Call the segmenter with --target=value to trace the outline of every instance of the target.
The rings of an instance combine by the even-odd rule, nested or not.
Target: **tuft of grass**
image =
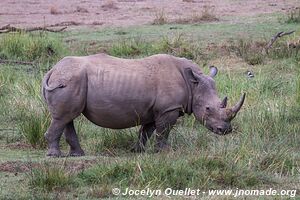
[[[60,166],[58,166],[58,164],[49,163],[45,163],[38,168],[31,168],[30,172],[27,174],[29,182],[29,186],[33,189],[40,189],[44,191],[49,191],[66,189],[67,188],[73,183],[74,183],[74,179],[73,174],[69,173],[65,170],[64,165]]]
[[[35,148],[44,148],[46,145],[44,135],[50,123],[50,115],[47,110],[46,105],[43,101],[40,93],[40,79],[34,79],[30,80],[24,75],[18,74],[17,79],[12,83],[13,87],[10,88],[8,95],[9,95],[5,102],[9,107],[7,111],[5,111],[9,113],[9,119],[14,122],[18,129],[21,134],[27,143],[31,145]]]
[[[155,25],[160,25],[167,24],[168,22],[164,9],[161,9],[155,12],[155,17],[152,24]]]
[[[285,22],[288,23],[300,23],[300,7],[298,7],[293,9],[292,9],[288,11],[286,15],[286,19]]]
[[[23,118],[19,125],[19,129],[21,133],[27,142],[35,148],[45,148],[46,146],[46,142],[44,136],[50,124],[50,115],[45,109],[43,112],[39,112],[28,109],[22,111],[23,113]]]
[[[67,49],[63,42],[59,39],[57,37],[53,37],[48,34],[44,32],[41,32],[36,34],[26,33],[19,33],[5,34],[0,40],[0,44],[1,48],[0,53],[0,58],[3,59],[19,60],[24,61],[30,61],[46,63],[49,62],[54,62],[67,53]]]

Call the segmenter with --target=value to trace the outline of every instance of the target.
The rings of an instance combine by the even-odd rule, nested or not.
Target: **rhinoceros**
[[[245,93],[236,105],[227,109],[227,96],[221,101],[217,94],[213,78],[217,73],[217,69],[213,66],[209,75],[204,75],[197,65],[188,59],[175,57],[170,55],[160,54],[140,59],[125,59],[113,57],[105,54],[98,54],[89,56],[77,57],[70,56],[62,59],[44,76],[42,83],[42,92],[52,118],[50,126],[45,134],[48,145],[47,156],[61,156],[59,145],[60,138],[64,132],[65,138],[70,147],[69,156],[83,156],[84,152],[81,147],[72,121],[82,113],[91,122],[102,127],[114,129],[123,129],[141,125],[137,142],[133,149],[137,152],[143,152],[147,141],[156,129],[156,141],[155,148],[158,152],[167,146],[167,140],[170,130],[180,116],[193,113],[196,119],[214,133],[223,135],[232,131],[231,121],[236,115],[244,103]]]

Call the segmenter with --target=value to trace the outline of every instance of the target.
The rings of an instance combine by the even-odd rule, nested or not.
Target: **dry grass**
[[[168,22],[164,9],[161,9],[155,12],[155,16],[154,20],[152,24],[155,25],[160,25],[167,24]]]
[[[196,12],[193,13],[192,16],[185,18],[180,18],[173,21],[174,23],[181,24],[195,24],[199,23],[208,22],[219,21],[219,18],[216,16],[214,7],[212,6],[207,6],[207,5],[203,7],[203,9],[200,14]]]

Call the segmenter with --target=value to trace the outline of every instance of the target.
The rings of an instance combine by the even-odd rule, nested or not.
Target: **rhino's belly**
[[[153,121],[153,114],[150,112],[144,112],[138,111],[135,109],[131,109],[129,105],[129,107],[124,106],[124,108],[122,105],[118,106],[106,107],[107,108],[88,105],[87,105],[83,113],[86,118],[95,124],[102,127],[106,128],[117,129],[121,129],[128,128],[140,125],[149,123]]]

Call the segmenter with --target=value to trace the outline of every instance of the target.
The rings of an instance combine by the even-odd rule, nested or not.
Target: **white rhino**
[[[185,113],[189,114],[193,113],[197,120],[215,133],[220,134],[232,132],[231,121],[243,105],[245,94],[243,94],[239,102],[233,108],[226,108],[227,102],[227,96],[222,102],[218,97],[213,78],[217,72],[216,68],[212,66],[210,76],[203,74],[197,65],[191,61],[186,59],[163,54],[155,55],[140,59],[122,59],[102,54],[81,57],[65,57],[54,66],[45,76],[42,83],[42,91],[52,117],[51,124],[45,136],[48,143],[48,156],[60,156],[59,142],[63,131],[70,148],[69,156],[80,156],[85,154],[81,148],[74,127],[73,120],[82,113],[87,119],[102,127],[114,129],[123,129],[141,125],[138,141],[134,149],[139,152],[143,151],[147,140],[156,129],[156,149],[159,150],[165,147],[170,129],[175,124],[177,119]]]

